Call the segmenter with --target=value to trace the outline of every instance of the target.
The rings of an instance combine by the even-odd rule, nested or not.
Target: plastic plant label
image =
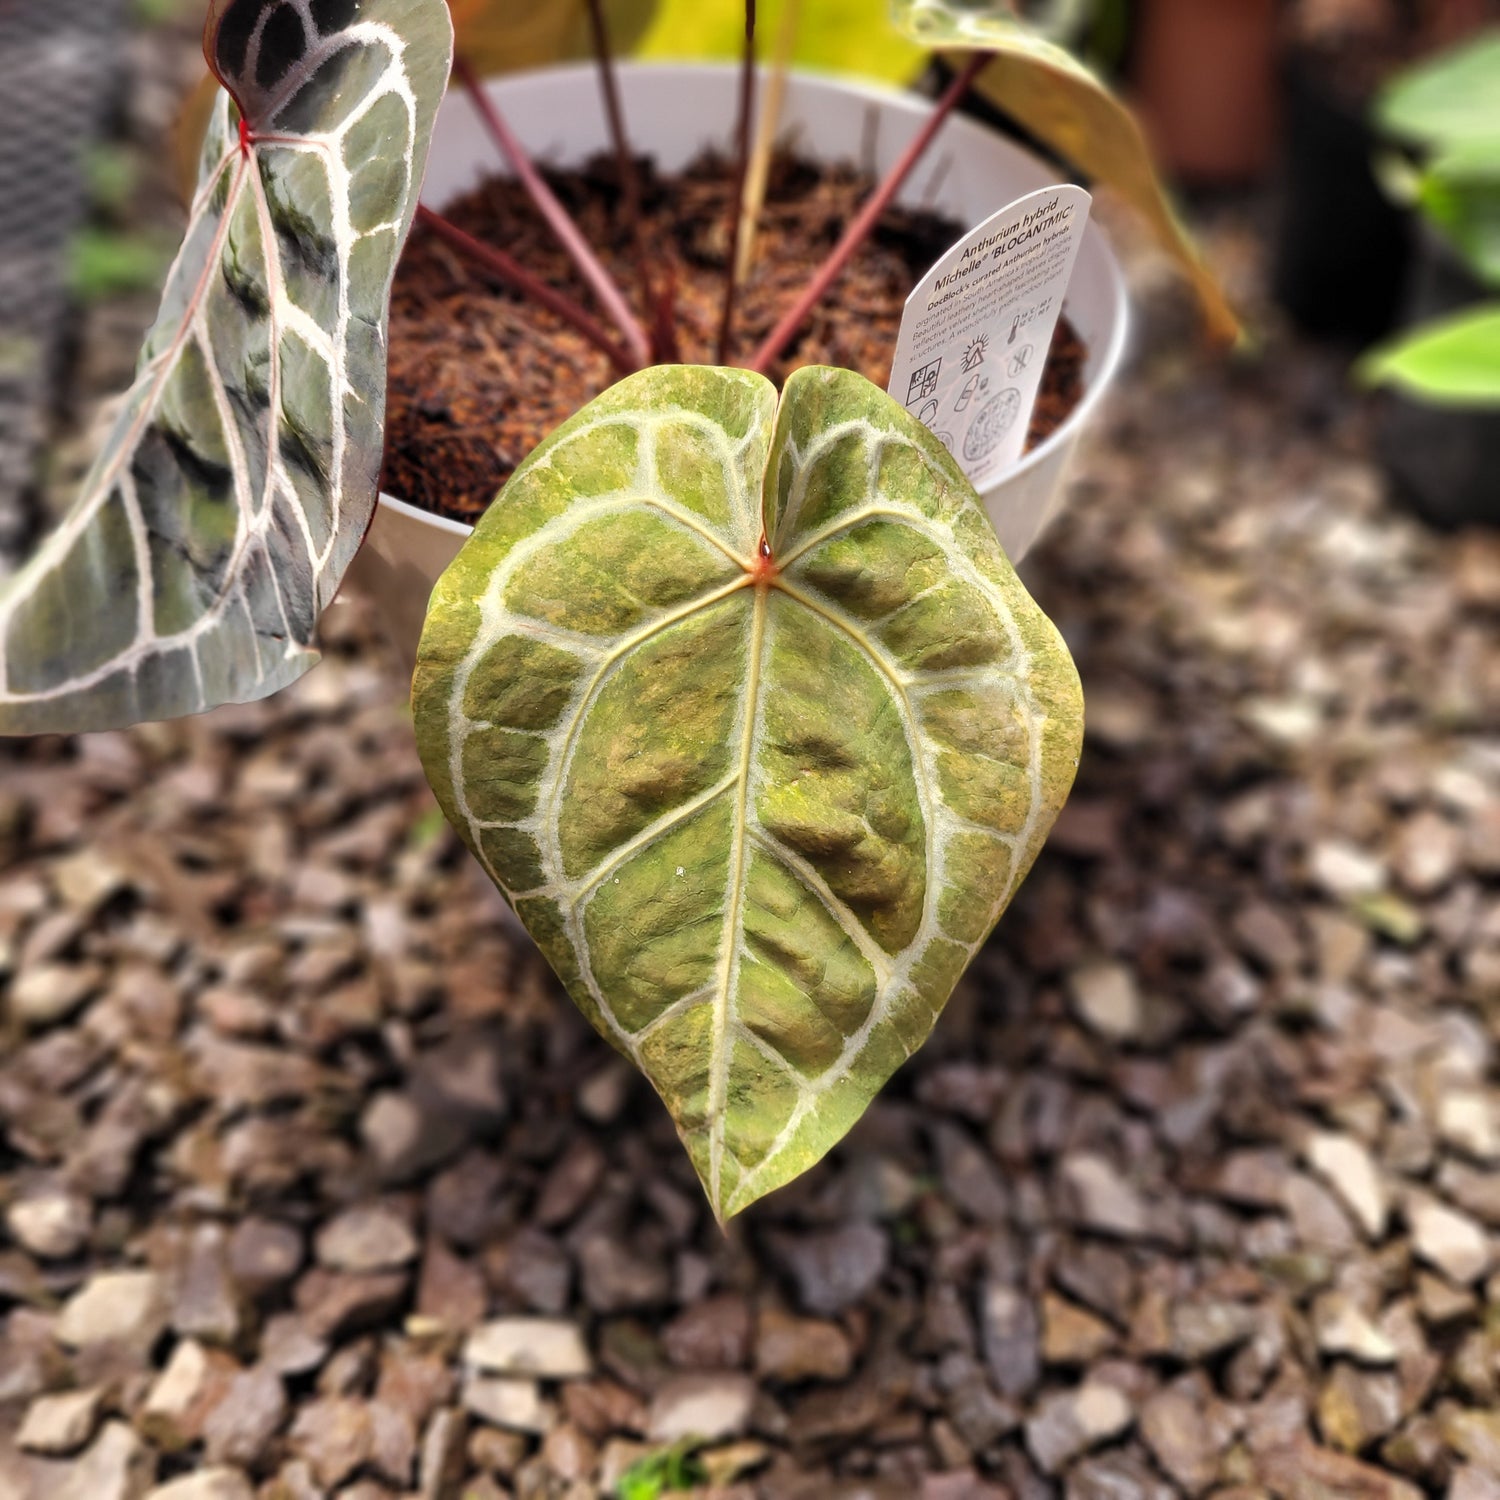
[[[905,303],[888,392],[945,444],[977,490],[991,485],[1022,456],[1051,341],[1089,215],[1091,196],[1076,185],[1056,185],[1022,197],[990,217],[963,237],[933,265]]]

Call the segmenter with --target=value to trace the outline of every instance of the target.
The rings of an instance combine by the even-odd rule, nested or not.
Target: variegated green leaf
[[[204,147],[199,192],[133,387],[72,513],[0,595],[0,733],[73,732],[179,715],[273,693],[315,664],[314,629],[367,528],[375,503],[382,448],[387,303],[395,262],[414,213],[433,120],[447,80],[452,34],[443,0],[228,0],[212,16],[204,45],[223,84]]]
[[[992,102],[1073,167],[1089,175],[1096,187],[1113,191],[1133,209],[1158,245],[1177,265],[1193,289],[1210,336],[1227,345],[1240,337],[1239,321],[1181,225],[1156,174],[1147,144],[1133,115],[1099,78],[1069,53],[1019,20],[1005,0],[889,0],[896,23],[912,41],[942,51],[991,50],[995,55],[979,76],[977,86]]]
[[[445,811],[528,927],[593,1025],[642,1068],[667,1103],[717,1214],[726,1218],[803,1171],[844,1135],[894,1069],[924,1041],[958,978],[1026,873],[1073,780],[1082,724],[1078,677],[1057,632],[1018,583],[969,484],[935,437],[868,381],[848,371],[806,367],[789,378],[780,406],[769,382],[744,370],[660,366],[625,379],[557,430],[518,469],[435,590],[421,645],[413,696],[422,761]]]

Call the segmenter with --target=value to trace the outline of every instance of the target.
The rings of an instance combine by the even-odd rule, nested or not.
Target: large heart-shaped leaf
[[[890,0],[896,22],[911,39],[939,51],[989,50],[996,54],[977,79],[980,92],[1068,163],[1090,177],[1096,187],[1113,191],[1132,207],[1159,246],[1176,263],[1193,289],[1211,337],[1232,344],[1241,334],[1239,321],[1178,220],[1154,169],[1149,150],[1135,117],[1095,74],[1065,50],[1021,22],[1001,0]]]
[[[372,517],[381,462],[387,304],[394,266],[415,209],[434,116],[446,83],[452,37],[444,0],[228,0],[210,18],[205,50],[224,85],[205,142],[198,195],[132,390],[71,514],[0,596],[0,734],[87,730],[174,716],[271,694],[316,663],[315,620],[334,593]]]
[[[458,53],[481,75],[509,72],[592,55],[593,45],[587,0],[450,0]],[[612,53],[618,56],[629,50],[645,31],[656,8],[656,0],[604,0],[604,15]]]
[[[1021,881],[1070,788],[1079,748],[1082,704],[1075,669],[1056,631],[1018,583],[968,482],[936,438],[875,386],[849,371],[807,367],[790,377],[779,407],[771,384],[745,370],[661,366],[626,378],[558,429],[517,470],[433,593],[412,695],[423,764],[446,813],[512,903],[592,1023],[642,1068],[667,1103],[717,1214],[728,1217],[804,1170],[845,1134],[892,1071],[923,1042],[962,971]]]

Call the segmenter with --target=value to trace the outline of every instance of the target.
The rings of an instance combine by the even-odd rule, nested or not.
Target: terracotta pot
[[[1143,0],[1134,43],[1132,72],[1142,120],[1164,170],[1186,181],[1205,184],[1229,184],[1256,180],[1266,172],[1272,156],[1276,125],[1275,73],[1277,0]]]
[[[1018,561],[1062,506],[1064,476],[1080,436],[1119,367],[1127,340],[1128,306],[1123,277],[1102,230],[1090,223],[1079,252],[1065,310],[1087,347],[1084,398],[1063,425],[980,497],[1012,561]],[[394,645],[411,664],[431,589],[472,529],[382,494],[366,541],[350,573],[351,585],[375,599]],[[733,65],[625,64],[618,73],[632,144],[669,172],[684,167],[710,144],[726,149],[732,133],[737,83]],[[930,102],[862,82],[794,73],[787,91],[782,122],[801,150],[830,162],[854,160],[884,172],[928,117]],[[1058,181],[1057,169],[972,120],[949,119],[934,149],[931,166],[914,174],[900,201],[922,205],[972,227],[1017,197]],[[609,147],[594,68],[583,64],[508,76],[487,86],[532,153],[541,161],[577,163]],[[499,169],[494,147],[464,96],[450,94],[438,115],[423,198],[438,209]]]

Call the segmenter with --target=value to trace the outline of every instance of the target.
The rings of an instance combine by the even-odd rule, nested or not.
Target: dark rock
[[[1099,1242],[1069,1242],[1059,1248],[1053,1263],[1053,1275],[1062,1289],[1097,1312],[1121,1324],[1128,1323],[1134,1297],[1135,1277],[1127,1255],[1115,1247]]]
[[[252,1216],[238,1222],[230,1236],[227,1253],[230,1276],[252,1297],[261,1295],[289,1282],[301,1267],[304,1254],[303,1236],[295,1227],[284,1222]]]
[[[1133,1455],[1111,1453],[1083,1460],[1069,1473],[1065,1490],[1065,1500],[1175,1500],[1175,1491],[1152,1471],[1148,1463]]]
[[[1160,1219],[1154,1226],[1152,1212],[1124,1174],[1100,1156],[1080,1152],[1062,1162],[1061,1178],[1073,1220],[1081,1227],[1125,1239],[1142,1239],[1162,1230]]]
[[[1331,1446],[1349,1454],[1360,1453],[1394,1430],[1403,1415],[1400,1386],[1397,1376],[1360,1371],[1345,1363],[1338,1363],[1318,1395],[1317,1412],[1319,1428],[1325,1441]]]
[[[244,1372],[231,1380],[203,1424],[204,1451],[210,1462],[245,1467],[260,1462],[266,1449],[286,1420],[288,1405],[281,1377],[265,1367]]]
[[[1044,1472],[1055,1475],[1081,1454],[1124,1433],[1134,1420],[1130,1402],[1117,1388],[1098,1383],[1086,1383],[1076,1389],[1055,1394],[1044,1399],[1025,1427],[1027,1449]]]
[[[1332,1495],[1344,1500],[1421,1500],[1422,1492],[1411,1483],[1358,1460],[1314,1445],[1309,1439],[1302,1438],[1285,1445],[1272,1447],[1256,1456],[1256,1476],[1278,1496],[1290,1500],[1325,1500]]]
[[[853,1351],[843,1330],[836,1323],[794,1317],[772,1308],[762,1309],[757,1323],[755,1360],[757,1375],[790,1384],[811,1380],[841,1381],[847,1377],[853,1368]]]
[[[1159,1466],[1191,1495],[1201,1494],[1218,1475],[1222,1444],[1218,1439],[1201,1398],[1171,1387],[1152,1394],[1139,1412],[1141,1436]]]
[[[406,1220],[392,1208],[380,1203],[366,1203],[347,1209],[328,1222],[317,1234],[315,1245],[318,1262],[335,1271],[366,1273],[394,1270],[407,1265],[417,1257],[418,1242]]]
[[[662,1334],[662,1348],[671,1363],[683,1369],[722,1370],[741,1368],[748,1362],[751,1331],[750,1310],[744,1299],[736,1294],[722,1294],[688,1308],[667,1325]]]
[[[317,1399],[300,1408],[288,1436],[290,1444],[311,1466],[320,1484],[330,1489],[340,1484],[371,1457],[374,1443],[373,1407],[358,1399],[330,1397]]]
[[[557,1241],[541,1232],[525,1229],[502,1244],[497,1244],[485,1257],[486,1274],[497,1288],[514,1296],[527,1308],[538,1313],[556,1315],[566,1311],[573,1284],[573,1270],[567,1250]]]
[[[465,1144],[468,1135],[457,1117],[444,1113],[436,1103],[399,1091],[384,1091],[371,1098],[360,1117],[359,1135],[382,1181],[393,1185],[407,1182],[452,1158]]]
[[[1039,1320],[1035,1303],[1012,1287],[992,1282],[983,1289],[980,1301],[980,1325],[984,1355],[996,1387],[1004,1395],[1015,1398],[1028,1394],[1038,1382],[1041,1369]]]
[[[422,1261],[416,1295],[417,1316],[441,1328],[458,1332],[466,1332],[483,1320],[488,1301],[483,1276],[475,1265],[451,1253],[439,1239],[429,1239]]]
[[[225,1232],[218,1224],[201,1224],[190,1230],[179,1252],[171,1284],[171,1326],[180,1336],[231,1346],[239,1335],[242,1310],[228,1271]]]
[[[302,1276],[296,1284],[294,1300],[309,1330],[317,1337],[331,1339],[375,1325],[387,1318],[405,1299],[409,1286],[409,1275],[403,1271],[363,1274],[333,1272],[317,1267]]]
[[[602,1180],[606,1164],[604,1156],[590,1139],[580,1138],[573,1143],[555,1165],[544,1182],[532,1216],[536,1225],[545,1230],[557,1229],[569,1223],[590,1199]]]
[[[960,1210],[974,1222],[987,1225],[1003,1225],[1008,1221],[1009,1198],[1002,1175],[996,1165],[961,1127],[940,1121],[934,1131],[940,1175],[947,1193]]]
[[[1200,1299],[1175,1304],[1170,1311],[1172,1351],[1186,1362],[1195,1363],[1219,1356],[1243,1343],[1255,1334],[1260,1317],[1253,1306],[1238,1303]]]
[[[637,1255],[611,1235],[598,1234],[587,1238],[578,1250],[584,1299],[593,1311],[606,1314],[658,1307],[670,1302],[673,1290],[670,1266],[661,1259]]]
[[[293,1313],[277,1313],[268,1318],[261,1332],[260,1347],[261,1362],[283,1376],[290,1377],[310,1374],[318,1370],[328,1358],[330,1347],[328,1340],[315,1334],[300,1315]]]
[[[863,1299],[872,1290],[885,1271],[890,1247],[885,1231],[869,1223],[853,1223],[834,1229],[803,1234],[776,1234],[771,1241],[774,1256],[791,1276],[802,1309],[817,1316],[834,1316]]]

